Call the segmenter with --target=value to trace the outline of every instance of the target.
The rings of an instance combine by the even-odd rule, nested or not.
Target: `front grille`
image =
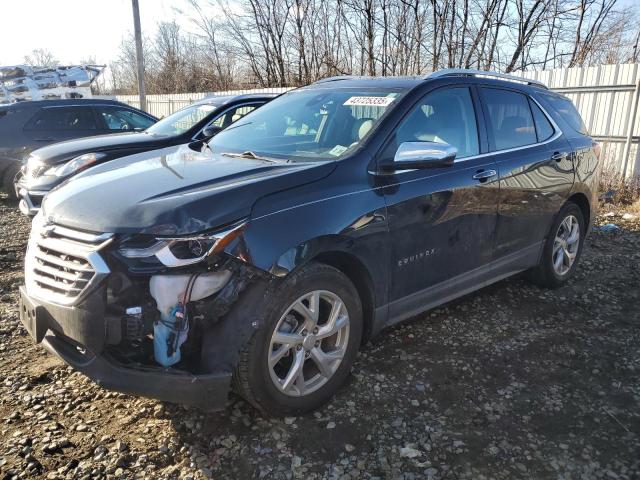
[[[61,305],[74,305],[96,284],[110,272],[98,252],[111,240],[112,234],[97,234],[78,231],[55,225],[44,225],[39,215],[34,219],[25,261],[25,277],[28,294]]]

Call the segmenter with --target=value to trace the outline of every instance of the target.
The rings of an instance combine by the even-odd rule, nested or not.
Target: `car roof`
[[[0,107],[19,107],[23,106],[36,107],[80,106],[101,105],[110,105],[125,106],[139,110],[135,108],[118,101],[114,100],[94,98],[84,98],[80,99],[66,99],[46,100],[24,101],[16,102],[8,104],[0,105]]]
[[[241,101],[250,100],[270,100],[281,94],[279,93],[255,93],[251,94],[225,95],[213,95],[193,103],[192,105],[207,105],[222,106]]]
[[[370,88],[409,89],[438,80],[444,81],[458,78],[466,78],[472,83],[489,85],[514,87],[527,91],[541,89],[547,92],[547,88],[542,82],[512,75],[494,72],[465,69],[443,69],[428,75],[414,76],[383,77],[361,76],[339,76],[322,79],[301,89],[354,88]]]
[[[337,77],[332,77],[323,79],[300,89],[344,88],[392,88],[409,89],[424,83],[425,80],[423,76],[407,76],[385,77],[361,76],[341,76]]]

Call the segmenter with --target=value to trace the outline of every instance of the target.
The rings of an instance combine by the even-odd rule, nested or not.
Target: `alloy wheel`
[[[316,290],[302,296],[287,308],[277,324],[272,335],[268,352],[268,365],[271,379],[278,390],[287,395],[296,397],[307,395],[319,389],[331,379],[339,367],[348,347],[350,325],[348,312],[344,303],[336,293],[324,290]]]
[[[561,223],[555,236],[552,253],[553,268],[558,275],[563,276],[570,270],[574,263],[578,253],[580,244],[580,225],[576,217],[572,215],[568,215]]]

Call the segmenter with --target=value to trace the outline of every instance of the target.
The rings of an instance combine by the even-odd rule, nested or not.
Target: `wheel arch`
[[[588,230],[591,220],[591,206],[587,196],[581,192],[576,192],[570,196],[565,204],[569,202],[574,203],[580,208],[582,214],[585,221],[585,230]]]
[[[375,291],[372,278],[368,270],[362,261],[355,256],[346,252],[340,251],[326,251],[319,254],[312,258],[311,261],[326,264],[342,272],[354,285],[360,298],[363,312],[363,343],[367,341],[371,336],[373,331],[375,304]]]

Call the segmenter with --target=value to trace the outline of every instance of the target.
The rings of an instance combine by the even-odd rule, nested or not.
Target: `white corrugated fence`
[[[577,107],[592,137],[602,145],[602,155],[606,168],[628,178],[640,175],[640,115],[639,108],[640,86],[640,64],[619,64],[580,68],[574,68],[524,72],[523,76],[544,82],[548,87],[569,97]]]
[[[639,111],[640,95],[640,64],[617,64],[594,67],[574,68],[523,72],[523,76],[544,82],[551,89],[567,95],[574,103],[580,112],[590,133],[602,146],[602,155],[607,169],[627,177],[640,176],[640,115]],[[147,96],[147,110],[156,116],[162,117],[203,98],[214,95],[227,95],[249,93],[283,93],[289,88],[266,88],[203,93],[194,93]],[[119,101],[138,107],[139,101],[136,95],[116,96]]]
[[[256,89],[234,90],[214,92],[173,94],[153,95],[146,95],[147,112],[160,118],[164,117],[190,104],[211,96],[234,95],[253,93],[283,93],[291,88],[268,88]],[[138,95],[119,95],[115,97],[117,100],[138,108],[140,104]]]

